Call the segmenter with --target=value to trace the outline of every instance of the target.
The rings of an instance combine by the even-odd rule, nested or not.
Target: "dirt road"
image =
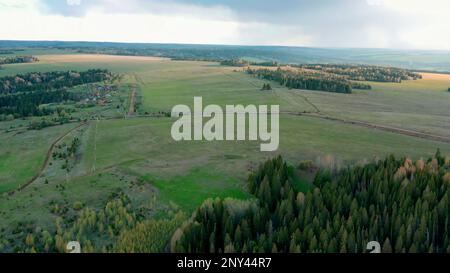
[[[445,136],[426,133],[421,132],[412,130],[405,129],[383,125],[376,124],[360,121],[345,119],[338,118],[319,114],[312,113],[292,112],[282,112],[279,114],[286,114],[300,116],[304,116],[322,119],[358,126],[373,129],[409,136],[430,140],[439,142],[450,143],[450,137]]]
[[[51,145],[48,151],[47,152],[45,160],[43,164],[36,175],[34,176],[24,184],[22,185],[17,189],[9,192],[8,195],[11,196],[18,192],[19,192],[26,188],[36,181],[43,173],[49,164],[52,157],[53,152],[57,144],[68,135],[74,131],[88,124],[88,122],[82,122],[82,123],[66,132],[62,135],[57,138]]]
[[[130,96],[130,101],[128,113],[128,117],[134,116],[135,114],[135,109],[136,91],[136,87],[134,86],[130,86],[131,93]]]

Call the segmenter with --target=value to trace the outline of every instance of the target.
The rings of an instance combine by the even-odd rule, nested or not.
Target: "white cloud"
[[[366,0],[369,1],[376,1],[380,7],[389,12],[394,12],[398,18],[403,19],[405,23],[402,27],[397,29],[396,33],[396,37],[391,39],[394,44],[409,48],[432,49],[450,49],[450,36],[446,34],[450,33],[450,21],[448,18],[448,13],[450,10],[450,1],[446,0]],[[396,29],[395,25],[391,26],[384,26],[385,29]]]
[[[205,6],[177,2],[177,0],[162,1],[154,0],[65,0],[61,2],[46,0],[50,3],[59,3],[64,5],[52,6],[48,4],[43,10],[42,0],[0,0],[0,35],[0,39],[37,40],[78,40],[130,42],[192,43],[286,45],[331,47],[383,47],[437,49],[450,49],[450,21],[447,14],[450,9],[450,0],[351,0],[325,5],[314,2],[301,16],[291,16],[299,9],[298,5],[306,5],[304,1],[291,1],[291,9],[286,11],[286,20],[273,20],[274,17],[282,18],[284,14],[275,14],[261,1],[259,16],[253,17],[235,7],[226,6],[220,1]]]
[[[67,4],[67,5],[72,6],[80,6],[82,2],[81,0],[66,0]]]
[[[9,26],[0,28],[0,39],[39,40],[61,40],[78,41],[82,40],[97,41],[136,42],[159,42],[168,43],[172,42],[187,43],[225,43],[234,39],[237,35],[238,23],[230,21],[211,20],[207,19],[161,14],[156,15],[152,14],[104,13],[99,9],[93,9],[82,17],[67,17],[60,15],[44,15],[36,12],[35,6],[30,3],[26,8],[12,8],[0,11],[0,24]],[[21,23],[11,23],[19,19]]]
[[[285,45],[289,46],[310,45],[312,44],[314,39],[312,35],[306,33],[300,26],[285,25],[287,24],[281,25],[272,24],[261,22],[246,22],[237,24],[238,28],[237,35],[233,43],[238,44],[261,45]]]

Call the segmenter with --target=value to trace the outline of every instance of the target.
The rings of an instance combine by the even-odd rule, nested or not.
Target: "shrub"
[[[305,170],[303,171],[310,170],[313,166],[313,162],[310,160],[303,160],[305,161],[300,161],[298,168],[301,170]]]
[[[73,209],[77,211],[81,210],[84,206],[82,202],[78,201],[73,204]]]

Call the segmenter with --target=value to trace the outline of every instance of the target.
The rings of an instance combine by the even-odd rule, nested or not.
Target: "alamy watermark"
[[[261,141],[260,148],[261,151],[277,151],[279,144],[279,105],[271,105],[270,108],[266,105],[259,105],[258,107],[254,105],[226,105],[224,110],[218,105],[208,105],[203,108],[203,104],[202,97],[194,97],[194,108],[192,112],[188,105],[177,105],[172,108],[171,116],[179,119],[172,125],[171,132],[172,138],[177,141],[203,140],[212,141],[227,141],[240,140]],[[270,115],[270,129],[267,123]],[[205,123],[204,124],[204,119],[208,119]]]

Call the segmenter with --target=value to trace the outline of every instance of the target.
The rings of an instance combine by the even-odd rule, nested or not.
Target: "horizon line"
[[[400,51],[416,51],[439,52],[445,52],[450,53],[450,49],[431,49],[409,48],[405,48],[361,47],[353,47],[331,46],[319,46],[297,45],[291,45],[269,44],[265,45],[259,44],[226,44],[204,43],[192,43],[170,42],[140,42],[132,41],[128,42],[110,41],[76,40],[59,40],[45,39],[41,40],[15,39],[0,39],[0,43],[3,42],[9,42],[30,43],[34,42],[51,43],[92,43],[107,44],[140,45],[174,45],[197,46],[212,46],[235,47],[261,47],[296,48],[307,48],[314,49],[337,50],[377,50]]]

